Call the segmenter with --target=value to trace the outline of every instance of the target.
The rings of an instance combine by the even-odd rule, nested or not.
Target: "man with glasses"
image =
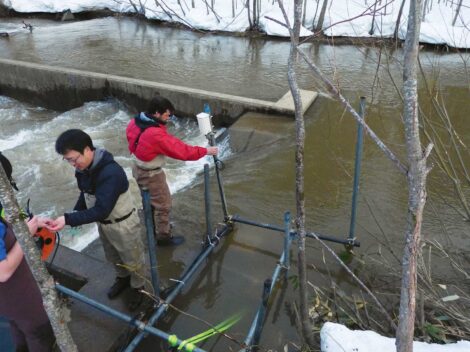
[[[126,131],[129,150],[134,158],[133,174],[140,188],[148,188],[154,213],[155,234],[158,245],[163,246],[180,245],[185,239],[181,236],[172,236],[170,224],[171,196],[163,168],[166,156],[183,161],[197,160],[207,155],[217,155],[218,147],[208,147],[190,146],[167,132],[166,125],[175,110],[171,102],[164,97],[156,96],[150,102],[146,112],[142,112],[129,122]]]
[[[128,180],[123,169],[114,159],[111,153],[102,148],[95,148],[89,135],[80,129],[71,129],[62,133],[56,140],[55,149],[74,168],[80,195],[74,208],[74,212],[68,212],[51,222],[49,228],[53,231],[60,231],[65,225],[76,226],[97,222],[99,234],[107,260],[113,264],[116,272],[116,280],[107,293],[110,299],[117,297],[123,290],[130,286],[131,290],[128,296],[127,306],[131,311],[136,309],[143,300],[142,290],[145,282],[144,268],[145,258],[139,218],[130,193]]]

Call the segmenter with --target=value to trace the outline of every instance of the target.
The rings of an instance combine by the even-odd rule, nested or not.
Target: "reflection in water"
[[[108,18],[82,22],[54,24],[41,23],[32,34],[20,34],[0,43],[0,56],[41,63],[140,78],[262,99],[277,99],[287,91],[286,68],[290,44],[286,41],[258,39],[197,33],[159,26],[129,19]],[[53,182],[54,176],[62,174],[62,165],[56,161],[50,140],[64,128],[82,126],[117,156],[120,162],[130,167],[122,132],[129,115],[115,103],[91,103],[63,114],[14,103],[0,96],[1,149],[10,148],[6,154],[18,163],[17,178],[27,194],[30,186],[44,191],[44,202],[32,202],[38,212],[46,211],[46,204],[60,204],[61,209],[76,196],[68,193],[74,187],[72,174]],[[237,310],[246,308],[246,316],[234,329],[233,334],[243,341],[259,302],[263,281],[272,274],[282,248],[282,235],[240,224],[233,235],[227,237],[175,303],[177,307],[214,323],[221,321]],[[349,224],[356,124],[337,103],[323,96],[308,113],[306,124],[305,167],[305,194],[307,229],[342,238],[346,237]],[[229,212],[249,219],[281,225],[284,211],[295,211],[295,125],[270,118],[251,127],[272,137],[272,142],[241,150],[225,162],[224,176]],[[402,50],[397,50],[391,59],[388,52],[368,47],[332,46],[307,43],[302,46],[337,85],[354,106],[358,106],[360,95],[367,96],[366,120],[375,132],[402,160],[406,161],[401,112],[401,100],[391,78],[400,86]],[[381,243],[401,253],[407,200],[406,180],[376,146],[365,138],[356,234],[363,245],[356,253],[365,255]],[[186,192],[175,195],[174,203],[177,232],[186,236],[187,244],[172,251],[158,253],[165,278],[177,277],[200,249],[201,236],[204,232],[204,194],[201,178],[195,176],[201,165],[189,170],[185,177],[179,168],[169,164],[169,177],[193,184]],[[467,116],[469,96],[465,62],[469,55],[421,53],[421,63],[428,78],[435,83],[439,76],[439,89],[444,95],[446,107],[465,144],[470,143],[470,133]],[[468,226],[442,199],[455,207],[456,203],[452,188],[436,167],[429,176],[428,204],[423,225],[423,237],[442,241],[451,247],[469,251]],[[279,350],[289,341],[299,341],[292,319],[292,308],[288,303],[295,299],[297,293],[288,280],[284,281],[273,302],[262,337],[263,348]],[[323,264],[323,254],[314,241],[308,241],[308,261],[326,276],[331,274],[346,292],[351,288],[350,278],[328,260]],[[163,322],[164,329],[184,336],[192,336],[204,330],[204,325],[179,313],[170,313]],[[318,85],[302,63],[298,74],[302,88],[314,89]],[[222,219],[217,188],[212,184],[213,220]],[[292,265],[288,277],[297,275],[295,243],[292,252]],[[309,277],[315,285],[330,284],[312,271]],[[235,346],[224,339],[212,350],[222,351]],[[190,122],[181,122],[178,130],[182,133],[191,129]],[[455,274],[436,267],[435,273],[452,278]],[[148,339],[140,350],[151,350],[155,340]],[[215,338],[202,347],[208,350],[216,345]],[[430,112],[429,102],[422,98],[422,107]],[[462,160],[469,166],[470,158],[466,153]],[[444,240],[442,225],[450,236]],[[424,96],[425,87],[420,86],[420,94]],[[32,143],[14,144],[29,139]],[[437,65],[446,68],[439,71]]]

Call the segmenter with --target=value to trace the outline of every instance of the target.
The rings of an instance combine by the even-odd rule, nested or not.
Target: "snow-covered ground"
[[[181,23],[197,29],[242,32],[249,27],[248,11],[243,5],[248,0],[167,0],[163,1],[145,0],[0,0],[4,5],[17,11],[26,13],[33,12],[62,12],[69,9],[73,12],[107,9],[118,12],[135,12],[136,9],[148,18]],[[378,0],[378,4],[373,0],[328,0],[323,27],[324,33],[330,36],[369,37],[391,37],[394,33],[397,19],[402,0]],[[470,0],[463,0],[456,17],[459,0],[430,0],[422,2],[426,5],[421,31],[420,42],[435,44],[446,44],[453,47],[470,48]],[[287,29],[267,17],[284,22],[283,16],[276,0],[260,0],[260,12],[259,27],[269,35],[278,36],[288,36]],[[304,25],[301,31],[302,36],[312,35],[311,30],[318,20],[323,0],[306,0]],[[398,33],[400,38],[405,39],[409,0],[405,0]],[[293,14],[293,0],[283,0],[292,22]],[[213,10],[208,6],[213,3]]]
[[[381,336],[375,332],[371,331],[350,330],[346,327],[342,325],[328,322],[324,324],[321,330],[321,352],[396,352],[395,339]],[[413,352],[470,352],[470,342],[464,341],[445,345],[437,344],[432,344],[421,342],[413,342]]]

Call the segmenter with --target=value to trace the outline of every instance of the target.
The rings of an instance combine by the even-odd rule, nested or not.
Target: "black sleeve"
[[[85,201],[84,194],[81,190],[80,195],[73,209],[75,211],[79,211],[87,209],[86,203]]]

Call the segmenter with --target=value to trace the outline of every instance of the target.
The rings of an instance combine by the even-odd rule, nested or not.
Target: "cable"
[[[58,232],[55,233],[56,239],[56,244],[54,250],[54,254],[53,252],[52,258],[49,263],[49,265],[52,265],[53,262],[57,253],[60,243],[60,233]]]

